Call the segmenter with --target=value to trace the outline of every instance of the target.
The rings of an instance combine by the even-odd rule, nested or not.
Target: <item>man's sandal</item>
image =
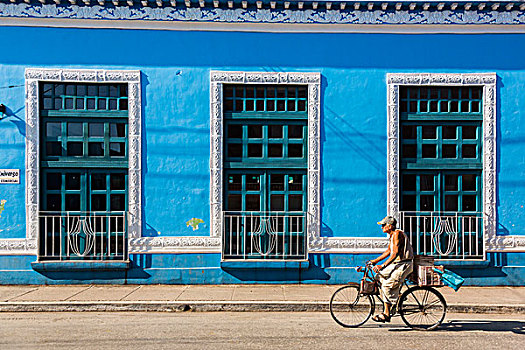
[[[382,314],[378,314],[372,317],[372,320],[376,322],[384,323],[386,322],[390,322],[391,317],[385,314],[386,313],[380,313]]]

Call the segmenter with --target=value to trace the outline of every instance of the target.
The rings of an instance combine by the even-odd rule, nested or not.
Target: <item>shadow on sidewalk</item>
[[[443,332],[476,331],[499,332],[510,332],[521,335],[525,334],[525,321],[515,321],[475,320],[453,320],[449,321],[446,321],[437,329],[432,332]],[[395,328],[389,330],[392,331],[400,332],[407,331],[414,331],[409,328]]]
[[[481,320],[452,320],[445,323],[438,328],[438,331],[480,331],[503,332],[512,332],[518,334],[525,334],[525,321],[501,321],[489,320],[485,321]]]

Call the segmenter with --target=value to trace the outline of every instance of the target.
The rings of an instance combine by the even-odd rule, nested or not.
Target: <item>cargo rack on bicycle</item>
[[[439,287],[444,286],[444,284],[439,273],[435,271],[435,269],[444,272],[444,266],[434,266],[434,257],[421,255],[415,255],[414,259],[413,268],[413,272],[408,276],[408,280],[417,285],[422,286]]]

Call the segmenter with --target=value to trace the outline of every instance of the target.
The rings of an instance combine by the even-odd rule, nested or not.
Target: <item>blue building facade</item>
[[[387,214],[395,215],[419,254],[434,256],[442,264],[464,276],[469,285],[524,285],[525,270],[525,176],[524,140],[525,93],[525,6],[519,2],[464,2],[242,1],[61,1],[53,2],[0,2],[0,31],[5,50],[0,58],[0,195],[0,284],[109,283],[113,284],[342,283],[357,277],[354,268],[385,250],[388,242],[376,223]]]

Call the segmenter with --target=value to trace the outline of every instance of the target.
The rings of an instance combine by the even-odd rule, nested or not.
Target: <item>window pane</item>
[[[407,175],[403,175],[402,178],[403,191],[415,191],[416,189],[416,175],[408,174]]]
[[[76,137],[82,137],[83,135],[83,124],[81,123],[73,123],[71,122],[67,124],[67,136]]]
[[[260,176],[258,175],[246,175],[246,190],[249,191],[260,191]]]
[[[301,125],[289,125],[288,128],[288,138],[291,139],[299,139],[303,138],[303,126]]]
[[[456,145],[446,145],[446,144],[442,146],[442,157],[445,158],[455,158],[457,157],[456,148],[457,148]]]
[[[107,186],[106,185],[106,174],[91,174],[91,189],[94,190],[106,190]]]
[[[403,195],[402,200],[403,200],[402,205],[403,211],[415,211],[416,209],[416,196],[414,195]]]
[[[462,150],[462,157],[465,158],[476,158],[476,145],[463,145]]]
[[[89,123],[89,137],[104,137],[104,124],[102,123]]]
[[[61,136],[61,123],[53,122],[48,122],[50,123],[46,123],[46,136],[49,137],[57,137]]]
[[[110,177],[110,189],[113,190],[124,190],[126,189],[125,178],[125,174],[111,174]]]
[[[413,144],[403,144],[402,147],[402,157],[407,158],[416,158],[417,152],[417,146]]]
[[[256,194],[258,195],[247,194],[245,198],[246,198],[246,210],[249,211],[259,211],[261,210],[260,205],[260,195]]]
[[[262,144],[249,144],[248,147],[248,157],[256,157],[258,158],[262,157]]]
[[[301,195],[289,195],[288,200],[289,201],[288,206],[289,207],[288,210],[291,211],[302,211],[303,209],[303,196]]]
[[[458,175],[445,175],[445,191],[457,191],[458,189]]]
[[[402,127],[402,137],[405,139],[416,139],[417,135],[417,129],[416,125],[406,125]]]
[[[262,126],[260,125],[248,125],[248,138],[262,138]]]
[[[458,209],[458,196],[456,195],[446,195],[445,198],[445,211],[457,211]]]
[[[273,211],[284,211],[284,195],[271,195],[270,204],[270,210]]]
[[[49,156],[61,156],[62,154],[61,142],[46,142],[46,155]]]
[[[113,211],[124,211],[125,209],[125,195],[123,194],[112,194],[110,197],[110,202],[111,200],[110,206],[111,206],[110,210]]]
[[[280,158],[283,157],[283,148],[282,144],[269,144],[268,147],[268,156],[272,158],[276,158],[276,157]]]
[[[425,139],[436,139],[436,127],[434,126],[423,126],[422,129],[422,138]]]
[[[65,197],[65,210],[68,211],[78,211],[81,209],[80,202],[80,194],[66,194]]]
[[[462,138],[465,139],[476,139],[476,126],[462,126]]]
[[[80,190],[80,173],[67,173],[65,176],[66,180],[66,184],[65,189],[68,190]]]
[[[282,138],[283,136],[283,131],[282,133],[283,128],[282,125],[270,125],[268,126],[269,130],[269,138]]]
[[[476,211],[476,196],[474,195],[464,195],[462,198],[463,202],[463,206],[462,210],[465,211]]]
[[[61,211],[61,195],[59,194],[48,194],[46,197],[46,210],[49,211]]]
[[[462,190],[465,191],[476,191],[477,189],[477,183],[476,185],[477,176],[474,174],[465,174],[467,175],[462,175]]]
[[[242,138],[242,129],[243,129],[242,125],[234,124],[229,124],[227,128],[227,133],[228,133],[227,137],[230,138]]]
[[[67,155],[70,156],[82,156],[83,154],[83,143],[81,142],[67,142]]]
[[[233,191],[241,191],[242,189],[242,175],[229,175],[228,178],[228,190]]]
[[[106,203],[106,194],[95,194],[91,195],[91,210],[94,211],[106,211],[107,206]]]
[[[110,152],[110,156],[116,156],[123,157],[126,155],[125,152],[125,143],[123,142],[112,142],[109,144]]]
[[[303,157],[303,145],[301,144],[289,144],[288,147],[288,157],[293,158],[299,158]]]
[[[293,174],[295,175],[288,175],[288,190],[291,191],[302,191],[303,175],[297,174]]]
[[[281,174],[272,174],[271,177],[271,188],[270,186],[271,191],[284,191],[285,187],[284,186],[284,181],[285,175]]]
[[[125,124],[121,123],[114,123],[110,124],[110,137],[124,137],[126,136],[125,131]]]
[[[87,109],[90,110],[94,110],[96,107],[96,100],[93,98],[88,98],[87,101]]]
[[[62,179],[62,175],[59,173],[47,173],[46,178],[46,186],[47,190],[59,190],[61,189]]]
[[[229,143],[227,146],[227,157],[234,158],[241,158],[242,156],[242,144],[235,144]]]
[[[434,189],[434,175],[420,175],[420,190],[423,191],[433,191]]]
[[[242,198],[240,194],[229,194],[227,199],[228,203],[227,208],[232,211],[238,211],[242,210]]]
[[[456,133],[456,126],[443,126],[442,129],[442,138],[445,139],[455,139],[457,138]]]
[[[436,145],[432,144],[425,144],[423,145],[422,146],[422,157],[425,158],[436,158]]]
[[[420,198],[420,210],[423,211],[434,211],[434,196],[430,195],[421,195]]]
[[[91,156],[104,156],[104,143],[102,142],[89,142],[88,147],[88,155]]]

